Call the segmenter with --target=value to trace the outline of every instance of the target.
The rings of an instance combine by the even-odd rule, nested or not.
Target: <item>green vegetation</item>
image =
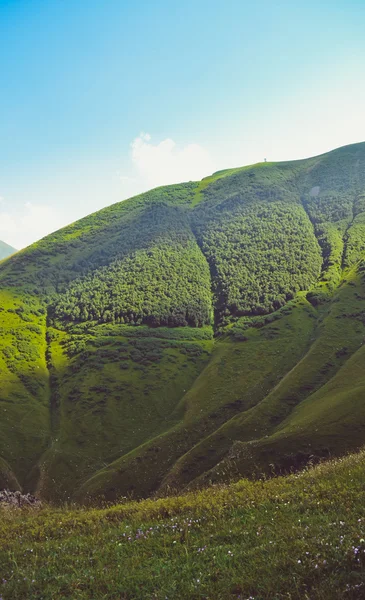
[[[43,293],[48,295],[65,290],[69,282],[101,266],[107,265],[117,257],[125,255],[138,248],[145,247],[158,229],[158,223],[154,225],[152,233],[149,232],[150,220],[154,221],[166,211],[171,215],[172,221],[176,220],[179,209],[192,203],[197,183],[187,183],[156,189],[126,201],[111,206],[84,218],[44,238],[13,256],[1,265],[0,282],[3,286],[7,285],[21,288],[37,295]]]
[[[280,322],[281,335],[267,337],[265,328],[260,335],[256,329],[249,331],[245,342],[233,342],[228,338],[220,340],[216,345],[211,359],[181,400],[178,408],[179,420],[175,426],[135,450],[110,464],[84,483],[79,494],[79,499],[83,501],[100,496],[112,500],[129,493],[132,485],[136,496],[150,495],[157,487],[163,494],[166,490],[180,488],[200,475],[201,471],[215,463],[218,453],[227,451],[231,440],[216,439],[214,446],[201,453],[197,450],[205,440],[209,441],[211,435],[237,414],[245,414],[248,409],[260,402],[287,372],[303,355],[309,346],[315,323],[313,308],[303,299],[298,310]],[[186,468],[185,462],[190,455],[194,457]]]
[[[298,291],[310,288],[320,273],[322,258],[311,224],[302,206],[296,204],[290,205],[282,201],[266,203],[262,202],[241,203],[236,201],[234,206],[230,203],[216,211],[216,215],[201,227],[201,241],[202,249],[214,274],[213,285],[216,301],[215,305],[221,315],[252,315],[272,312],[284,305]]]
[[[302,195],[302,202],[314,226],[317,237],[323,253],[323,270],[319,285],[310,295],[311,301],[317,303],[328,299],[334,288],[339,284],[343,267],[352,265],[357,259],[356,250],[361,244],[355,223],[355,216],[364,211],[361,199],[365,190],[365,158],[361,144],[346,147],[309,161],[307,170],[299,185]]]
[[[213,340],[192,340],[131,336],[131,329],[139,332],[138,328],[126,327],[128,336],[123,336],[123,326],[119,326],[121,334],[111,336],[101,328],[101,332],[85,335],[63,335],[53,329],[49,357],[49,366],[52,380],[53,414],[56,421],[52,445],[42,459],[42,477],[38,488],[43,497],[55,500],[62,498],[69,499],[75,492],[75,488],[84,478],[175,424],[178,419],[175,409],[184,393],[192,384],[209,357],[213,344]],[[137,481],[131,484],[131,492],[140,487]]]
[[[11,479],[14,488],[19,481],[22,485],[33,487],[37,478],[36,469],[37,461],[47,447],[49,436],[49,397],[48,374],[45,358],[46,345],[45,334],[46,329],[45,310],[36,299],[15,294],[13,290],[2,290],[0,295],[0,414],[0,486],[2,481]]]
[[[191,600],[202,598],[214,600],[239,599],[269,600],[289,598],[293,600],[340,600],[344,599],[359,600],[364,597],[365,581],[365,526],[363,504],[363,492],[365,472],[365,455],[364,450],[356,455],[322,464],[295,475],[254,482],[243,480],[229,486],[216,486],[206,490],[175,497],[138,502],[128,502],[104,509],[79,509],[1,510],[0,527],[0,593],[3,600],[49,600],[53,599],[136,600],[145,598]]]
[[[356,144],[309,160],[272,164],[267,163],[217,172],[204,180],[159,188],[92,214],[0,262],[0,484],[35,492],[47,500],[91,502],[117,499],[122,495],[138,498],[200,487],[216,481],[282,473],[303,466],[310,459],[343,454],[365,443],[365,413],[363,409],[362,347],[365,334],[365,144]]]
[[[212,317],[210,278],[208,266],[188,226],[186,219],[177,211],[168,211],[166,206],[161,206],[158,210],[154,209],[146,212],[138,223],[141,248],[112,261],[109,266],[97,269],[89,275],[75,281],[71,284],[66,293],[58,298],[52,312],[57,320],[87,321],[140,324],[148,324],[155,327],[162,326],[184,326],[189,325],[195,327],[210,324]]]

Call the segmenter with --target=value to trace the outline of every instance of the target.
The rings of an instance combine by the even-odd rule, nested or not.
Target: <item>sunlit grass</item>
[[[165,599],[201,598],[214,599],[238,598],[243,599],[310,599],[363,598],[365,590],[365,527],[364,494],[365,455],[363,451],[358,454],[320,465],[296,475],[264,481],[251,482],[244,480],[229,486],[217,486],[206,490],[177,497],[126,503],[103,509],[54,509],[46,507],[39,511],[2,510],[1,514],[0,587],[2,600],[27,599]]]

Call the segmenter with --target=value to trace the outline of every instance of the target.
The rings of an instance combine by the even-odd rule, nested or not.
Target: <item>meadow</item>
[[[131,502],[125,497],[116,505],[102,508],[58,507],[45,506],[40,509],[0,509],[0,597],[4,600],[87,600],[175,599],[310,600],[362,599],[365,594],[365,515],[364,508],[365,454],[363,450],[356,454],[308,467],[303,471],[283,477],[253,481],[244,480],[228,485],[217,485],[205,490],[172,497]]]

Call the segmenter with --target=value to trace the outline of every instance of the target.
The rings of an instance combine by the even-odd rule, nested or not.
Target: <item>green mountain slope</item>
[[[4,259],[13,254],[16,252],[16,249],[12,247],[6,243],[0,240],[0,260]]]
[[[362,409],[362,347],[365,331],[365,144],[355,144],[312,159],[282,163],[267,163],[219,172],[201,181],[160,188],[97,212],[35,243],[0,263],[0,485],[25,488],[53,500],[72,498],[82,501],[101,496],[111,499],[130,494],[139,497],[235,477],[286,471],[311,459],[355,449],[365,442],[365,414]]]

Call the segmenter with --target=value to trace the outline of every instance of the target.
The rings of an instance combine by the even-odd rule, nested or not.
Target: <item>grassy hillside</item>
[[[294,475],[256,482],[244,480],[229,486],[216,486],[203,491],[152,501],[130,502],[103,509],[80,509],[0,510],[0,593],[3,600],[48,600],[55,599],[134,600],[147,598],[193,600],[200,598],[215,600],[239,599],[268,600],[289,598],[293,600],[308,598],[312,600],[363,599],[365,587],[365,543],[364,498],[365,456],[363,451],[358,454],[323,464]]]
[[[57,398],[57,405],[53,407],[54,423],[52,445],[43,457],[41,465],[42,477],[37,491],[42,495],[54,499],[71,497],[77,483],[116,458],[129,452],[176,423],[179,417],[175,410],[180,399],[191,385],[210,356],[213,342],[211,329],[199,330],[207,339],[179,339],[181,329],[167,330],[165,338],[149,335],[145,338],[136,336],[133,328],[104,326],[87,335],[63,335],[60,342],[56,332],[51,343],[50,364],[53,398]],[[132,482],[130,490],[139,489],[139,484]]]
[[[38,459],[47,447],[50,433],[49,420],[49,402],[50,398],[49,377],[46,362],[46,310],[41,305],[38,299],[18,293],[13,289],[0,291],[0,375],[1,379],[0,394],[0,457],[0,487],[16,487],[20,485],[34,487],[37,476],[34,471]]]
[[[139,497],[200,486],[234,477],[276,473],[300,467],[313,457],[337,455],[365,444],[365,414],[362,409],[362,348],[365,332],[365,144],[355,144],[312,159],[282,163],[266,163],[216,173],[204,180],[159,188],[90,215],[0,262],[0,485],[31,490],[51,500],[77,499],[83,502],[99,498],[116,499],[124,494]]]

